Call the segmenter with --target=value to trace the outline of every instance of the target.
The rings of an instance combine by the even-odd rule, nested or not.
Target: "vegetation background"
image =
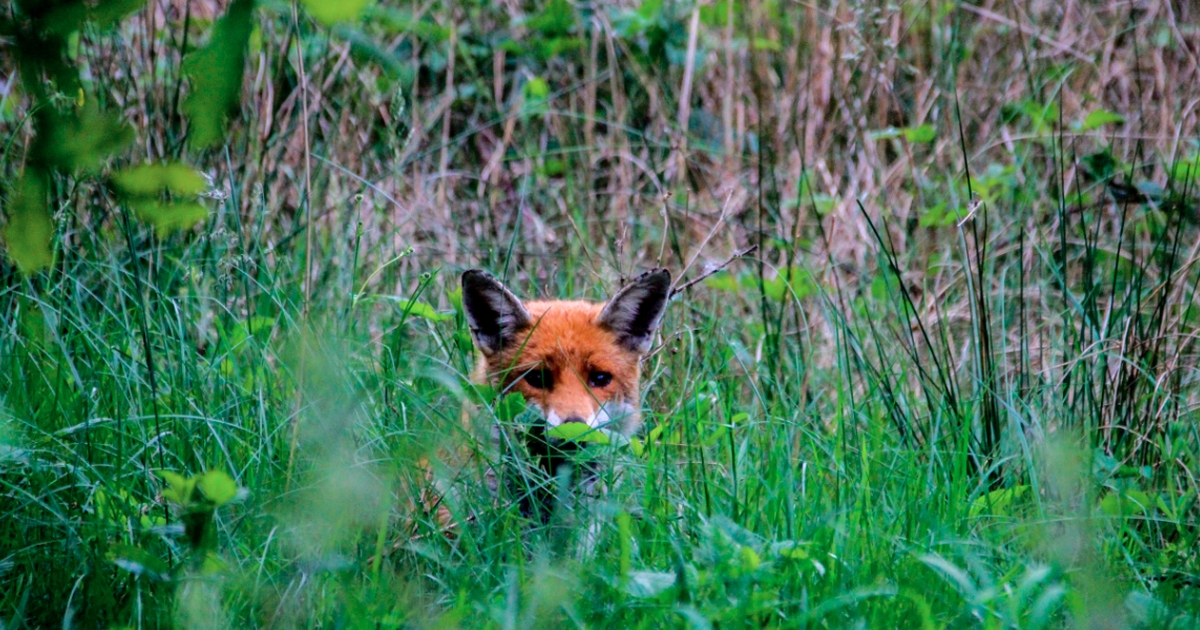
[[[1192,628],[1200,624],[1198,368],[1200,9],[1187,0],[945,1],[343,2],[328,0],[9,0],[0,11],[0,195],[5,250],[0,275],[0,627],[423,627]],[[633,443],[591,449],[616,461],[603,499],[571,508],[568,493],[545,526],[487,494],[483,462],[521,459],[520,448],[480,441],[490,423],[512,424],[523,403],[469,385],[470,343],[454,292],[461,269],[487,267],[523,295],[603,299],[637,270],[667,265],[683,284],[716,271],[675,298],[647,370],[646,431]],[[526,487],[562,488],[515,465]]]

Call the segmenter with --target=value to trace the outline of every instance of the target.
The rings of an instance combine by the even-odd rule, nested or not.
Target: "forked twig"
[[[735,260],[746,256],[758,249],[758,245],[752,245],[744,249],[736,252],[717,266],[712,267],[697,277],[679,286],[672,288],[668,299],[672,298],[676,295],[707,278],[722,270],[729,265]]]

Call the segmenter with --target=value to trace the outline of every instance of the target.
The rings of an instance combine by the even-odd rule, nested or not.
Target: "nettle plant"
[[[77,0],[46,2],[21,0],[0,19],[0,37],[11,39],[19,83],[13,87],[14,100],[26,99],[27,112],[17,127],[30,126],[31,141],[20,173],[5,173],[6,224],[2,236],[9,256],[22,272],[31,273],[52,266],[57,227],[54,217],[73,182],[98,177],[135,217],[153,226],[159,235],[194,226],[208,215],[203,199],[213,195],[208,178],[187,163],[185,152],[198,153],[216,146],[224,139],[228,121],[239,113],[246,55],[256,28],[254,0],[235,0],[212,26],[205,43],[191,49],[185,37],[180,47],[183,62],[178,70],[177,96],[183,83],[189,85],[184,98],[174,100],[176,111],[168,112],[168,118],[182,128],[185,139],[170,150],[174,157],[113,169],[110,164],[129,155],[137,133],[119,114],[117,106],[106,102],[104,77],[97,77],[88,62],[99,35],[114,30],[146,5],[145,0],[123,0],[94,3]],[[320,22],[330,25],[357,17],[367,1],[304,0],[301,4]],[[7,157],[20,134],[13,134],[0,155]],[[290,14],[286,6],[268,5],[267,10]]]
[[[215,513],[218,508],[243,497],[245,493],[227,473],[214,469],[191,477],[169,470],[161,470],[156,473],[163,482],[161,497],[174,508],[180,524],[170,525],[167,517],[152,515],[151,506],[133,507],[125,491],[113,498],[99,490],[93,502],[98,516],[120,526],[120,521],[135,513],[138,517],[138,524],[143,532],[163,535],[165,540],[172,540],[181,535],[185,550],[182,562],[170,566],[159,554],[149,550],[143,545],[133,543],[113,545],[107,552],[108,561],[138,577],[154,580],[169,580],[181,571],[197,571],[203,574],[219,571],[225,566],[217,553],[217,535]]]

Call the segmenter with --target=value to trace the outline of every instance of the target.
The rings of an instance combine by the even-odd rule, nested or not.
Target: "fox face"
[[[574,422],[631,434],[640,427],[639,403],[640,360],[649,349],[670,295],[671,277],[666,269],[657,269],[642,274],[605,303],[579,301],[521,301],[491,275],[479,270],[469,270],[462,275],[463,304],[469,328],[481,357],[478,375],[505,391],[516,391],[541,411],[549,427]]]

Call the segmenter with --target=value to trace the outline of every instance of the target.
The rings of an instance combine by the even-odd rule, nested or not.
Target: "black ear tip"
[[[665,290],[670,288],[672,277],[670,271],[665,268],[656,268],[643,273],[637,280],[637,282],[648,284],[659,290]]]
[[[480,269],[470,269],[463,272],[461,279],[461,284],[465,290],[469,286],[476,286],[492,284],[496,282],[490,274]]]

